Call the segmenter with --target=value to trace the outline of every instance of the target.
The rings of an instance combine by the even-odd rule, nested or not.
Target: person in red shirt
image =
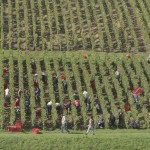
[[[38,86],[38,80],[34,80],[34,87],[37,88]]]
[[[71,108],[71,100],[70,100],[64,103],[64,109],[66,109],[68,114],[70,114]]]
[[[92,89],[93,90],[97,89],[96,88],[94,80],[91,80],[90,82],[90,86]]]
[[[74,102],[75,108],[76,106],[77,113],[79,116],[80,110],[80,104],[78,100],[75,100]]]
[[[36,116],[37,118],[41,117],[41,108],[36,108],[35,113],[36,111]]]
[[[20,102],[18,98],[17,97],[14,103],[14,106],[15,108],[20,106]]]
[[[4,103],[4,107],[9,107],[9,104],[6,100]]]
[[[3,71],[4,76],[7,75],[8,71],[8,69],[9,68],[5,67],[4,66]]]
[[[14,103],[14,108],[16,113],[19,113],[20,111],[20,102],[18,98],[17,97]]]
[[[65,76],[63,72],[61,75],[61,81],[65,80]]]
[[[125,111],[126,112],[131,111],[131,109],[129,103],[126,103],[124,107]]]

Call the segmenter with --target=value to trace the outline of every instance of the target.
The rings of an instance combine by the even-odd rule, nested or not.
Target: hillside
[[[66,109],[63,109],[63,114],[67,115],[68,123],[68,127],[74,129],[82,129],[86,128],[89,116],[93,115],[96,123],[100,116],[104,118],[105,128],[109,128],[108,121],[109,113],[112,112],[117,118],[120,107],[124,113],[124,128],[129,128],[129,123],[131,119],[135,119],[137,121],[139,128],[149,128],[149,112],[150,108],[149,99],[150,74],[149,65],[146,60],[147,56],[144,54],[132,54],[130,59],[123,54],[93,53],[89,52],[85,54],[85,51],[79,52],[68,52],[64,53],[58,52],[44,52],[39,54],[38,52],[29,52],[25,54],[17,51],[3,51],[0,56],[1,63],[0,64],[0,68],[2,71],[4,67],[7,67],[7,72],[0,72],[0,81],[1,97],[0,106],[1,114],[0,116],[1,128],[5,128],[10,124],[17,120],[21,120],[24,124],[24,128],[38,127],[50,130],[57,128],[60,128],[60,120],[61,116],[57,112],[55,103],[58,102],[63,106],[66,101],[71,100],[72,104],[71,107],[71,111],[68,115]],[[38,75],[37,81],[41,92],[40,98],[36,100],[35,93],[37,85],[34,82],[34,75],[31,63],[34,59],[36,67],[35,71]],[[139,104],[135,108],[134,100],[131,91],[138,87],[139,87],[143,90],[143,94],[139,96]],[[20,100],[20,113],[15,113],[14,108],[14,101],[17,97],[19,88],[22,88],[22,94]],[[7,85],[9,87],[10,107],[7,108],[3,106],[4,93],[4,89]],[[82,92],[85,88],[90,96],[91,106],[91,110],[87,111]],[[30,114],[26,114],[24,102],[26,94],[26,90],[28,90],[30,97]],[[74,100],[73,95],[76,91],[81,107],[81,111],[78,115],[74,104]],[[53,102],[52,115],[47,115],[46,103],[51,100]],[[53,75],[57,73],[58,81],[58,86],[56,90],[54,90],[52,80]],[[63,88],[61,78],[62,74],[64,74],[68,87],[65,91]],[[128,102],[131,107],[131,112],[124,112],[124,105]],[[42,71],[44,70],[47,76],[47,83],[42,82]],[[41,108],[42,112],[40,117],[36,117],[35,108]],[[95,106],[95,102],[98,102],[102,111],[101,113],[97,113]],[[116,69],[118,69],[120,73],[120,78],[117,79],[115,73]],[[91,80],[95,87],[91,87]],[[118,118],[115,123],[118,124]]]
[[[83,50],[94,50],[104,52],[124,52],[128,51],[137,52],[146,52],[150,47],[150,21],[150,0],[100,0],[76,0],[78,1],[70,0],[27,0],[2,0],[0,3],[0,12],[1,16],[0,31],[0,49],[11,50],[29,50],[34,51],[36,50],[41,51],[46,50],[50,51]]]

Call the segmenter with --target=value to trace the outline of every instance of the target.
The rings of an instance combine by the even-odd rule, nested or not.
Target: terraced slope
[[[0,49],[13,50],[19,49],[22,50],[29,50],[33,51],[36,50],[40,51],[45,50],[49,50],[53,51],[58,50],[62,51],[71,50],[93,50],[109,52],[119,52],[132,51],[136,52],[140,51],[145,52],[150,48],[150,16],[150,4],[149,0],[100,0],[76,0],[78,1],[70,0],[33,0],[35,1],[27,0],[2,0],[0,4],[0,21],[1,19],[0,27]]]
[[[39,56],[37,52],[29,53],[26,55],[21,55],[20,53],[11,51],[6,51],[0,55],[0,69],[3,70],[3,66],[8,67],[8,71],[5,75],[1,71],[0,78],[1,95],[0,108],[1,112],[0,116],[1,127],[6,128],[10,124],[17,120],[22,120],[24,127],[30,128],[32,126],[49,129],[60,128],[60,114],[57,113],[55,103],[58,102],[63,106],[64,102],[70,100],[72,101],[71,112],[68,116],[67,111],[63,109],[63,113],[66,114],[68,119],[68,124],[69,128],[78,129],[86,128],[88,116],[94,116],[95,123],[98,119],[100,114],[96,113],[95,101],[99,102],[103,115],[105,123],[105,127],[108,128],[108,119],[110,110],[116,116],[118,115],[118,111],[121,107],[124,110],[125,101],[131,105],[131,112],[124,113],[125,128],[129,128],[128,123],[131,118],[134,118],[139,124],[139,128],[149,128],[150,121],[149,110],[150,106],[149,102],[150,94],[150,65],[146,61],[147,56],[143,54],[131,55],[131,59],[127,59],[125,55],[119,54],[95,53],[87,53],[87,58],[82,58],[82,52],[71,53],[71,52],[66,53],[54,52],[40,53]],[[35,72],[38,74],[38,82],[41,93],[40,99],[35,99],[35,91],[31,64],[32,60],[35,60],[36,68]],[[141,87],[144,92],[139,98],[139,104],[137,108],[135,106],[131,91],[137,87]],[[4,86],[6,83],[9,87],[10,91],[10,107],[6,108],[3,106],[4,92]],[[21,96],[20,105],[20,113],[14,113],[14,101],[17,95],[17,92],[20,87],[23,91]],[[83,89],[87,89],[91,100],[91,111],[87,112],[82,93],[83,93]],[[30,97],[30,115],[26,115],[25,110],[24,102],[26,94],[26,90],[28,90]],[[74,103],[73,95],[75,91],[77,92],[81,106],[81,112],[78,116]],[[52,83],[52,77],[55,72],[58,77],[58,87],[56,91],[54,91]],[[50,99],[53,103],[52,114],[50,115],[47,114],[46,104]],[[68,87],[66,91],[63,88],[61,78],[61,73],[64,73]],[[41,116],[37,118],[35,114],[35,107],[42,108]],[[47,83],[43,83],[41,79],[42,78],[41,73],[44,70],[47,76]],[[117,68],[120,73],[120,78],[116,79],[115,72]],[[92,89],[90,85],[91,79],[97,88]]]

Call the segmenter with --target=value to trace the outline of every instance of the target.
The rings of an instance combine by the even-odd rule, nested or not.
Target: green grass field
[[[77,131],[72,131],[71,134],[64,133],[60,133],[60,130],[57,130],[53,132],[41,132],[41,134],[35,135],[33,135],[27,132],[28,133],[22,133],[10,134],[5,132],[1,132],[0,137],[0,149],[5,150],[91,150],[89,149],[98,150],[129,150],[149,150],[150,145],[149,141],[150,137],[150,130],[96,130],[95,135],[93,135],[89,133],[89,135],[85,135],[85,129],[83,132]]]

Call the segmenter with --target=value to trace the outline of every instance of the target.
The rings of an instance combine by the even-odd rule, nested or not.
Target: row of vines
[[[149,1],[147,0],[101,0],[103,1],[95,0],[80,0],[76,1],[72,0],[36,0],[32,1],[28,0],[2,0],[0,3],[0,48],[8,50],[29,50],[33,51],[36,50],[40,51],[45,50],[49,50],[53,51],[58,50],[62,51],[71,50],[93,50],[111,52],[111,51],[115,52],[122,51],[120,52],[131,51],[140,51],[144,52],[150,47],[149,45],[150,35],[149,31],[150,27],[149,16],[150,16]]]
[[[109,54],[89,53],[87,58],[83,58],[81,53],[43,53],[39,56],[34,56],[37,54],[31,53],[28,55],[23,56],[17,53],[8,52],[0,55],[0,61],[1,59],[0,68],[2,71],[5,66],[9,70],[7,76],[0,72],[0,82],[1,80],[0,89],[1,93],[0,110],[1,115],[0,116],[1,128],[7,128],[8,125],[12,124],[17,120],[21,120],[26,128],[36,127],[50,129],[60,128],[61,120],[61,115],[57,113],[56,107],[55,103],[59,103],[63,106],[65,100],[71,100],[72,103],[71,108],[71,113],[67,114],[67,110],[63,109],[63,113],[67,116],[69,128],[78,129],[82,129],[86,127],[89,116],[93,116],[95,121],[98,121],[99,116],[103,116],[106,128],[109,128],[108,120],[110,110],[116,117],[118,114],[118,110],[121,108],[124,112],[125,125],[128,129],[128,123],[131,117],[135,119],[139,124],[140,128],[149,128],[150,122],[149,108],[150,106],[149,102],[150,94],[150,67],[147,63],[145,55],[132,55],[130,59],[128,59],[122,55]],[[36,66],[36,72],[38,76],[39,87],[41,90],[40,100],[35,99],[35,91],[31,63],[34,59]],[[137,109],[135,106],[131,91],[137,87],[141,87],[144,92],[139,98],[139,105]],[[14,112],[14,101],[17,95],[17,91],[21,88],[23,92],[20,99],[20,111],[19,115]],[[4,107],[4,85],[9,84],[10,96],[10,107]],[[86,89],[89,94],[91,101],[91,108],[90,112],[86,112],[86,106],[84,102],[83,89]],[[27,117],[25,110],[24,101],[26,94],[26,90],[28,90],[30,97],[30,109],[31,113]],[[81,106],[81,111],[78,115],[74,103],[73,95],[75,91],[78,95]],[[54,72],[58,75],[58,90],[53,89],[52,77]],[[51,115],[47,115],[46,105],[49,100],[52,100],[52,111]],[[68,87],[66,91],[63,88],[61,78],[62,72],[65,76]],[[96,110],[94,101],[98,101],[102,110],[103,114],[99,115]],[[125,100],[131,105],[131,112],[126,113],[124,110]],[[41,79],[41,72],[44,70],[47,76],[47,84],[43,83]],[[41,116],[37,118],[35,112],[35,107],[42,108]],[[120,79],[116,78],[115,73],[117,67],[120,73]],[[90,86],[91,80],[94,81],[96,89],[93,90]],[[144,103],[148,101],[148,106]]]

